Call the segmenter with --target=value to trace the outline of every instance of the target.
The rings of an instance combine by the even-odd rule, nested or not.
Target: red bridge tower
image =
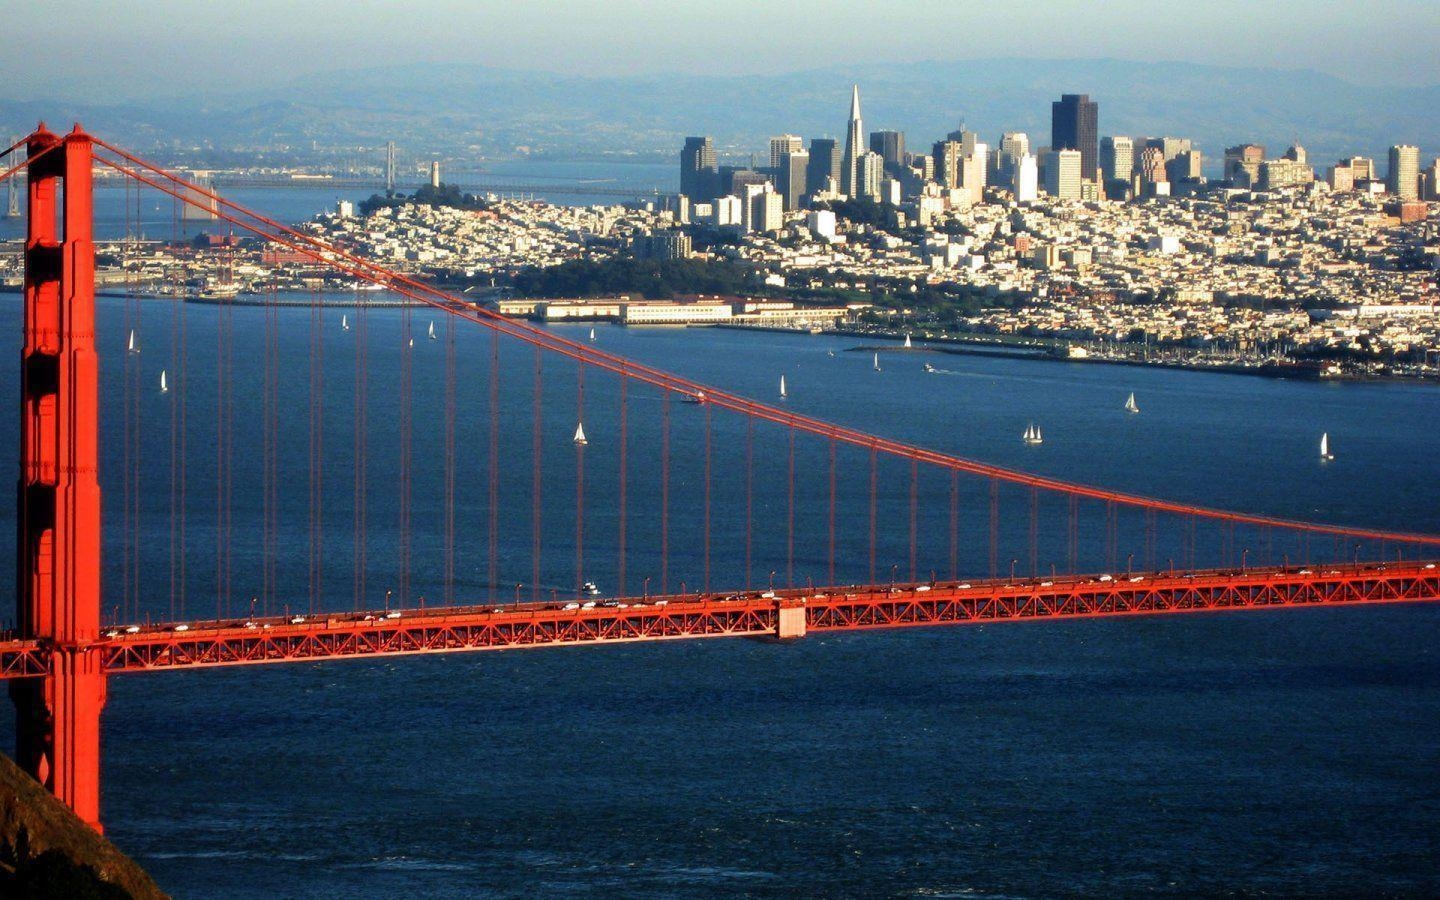
[[[50,658],[48,675],[11,681],[10,691],[17,708],[17,762],[88,823],[99,830],[100,716],[107,690],[99,651],[101,514],[97,466],[98,420],[98,364],[95,350],[94,253],[92,238],[92,138],[78,127],[62,138],[42,126],[28,138],[28,229],[25,252],[20,471],[17,502],[18,524],[17,623],[21,638],[37,640]]]

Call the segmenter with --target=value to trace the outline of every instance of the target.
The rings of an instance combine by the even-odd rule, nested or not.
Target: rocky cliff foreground
[[[0,898],[64,898],[68,900],[109,900],[167,898],[147,873],[106,839],[91,829],[18,767],[9,757],[0,753]]]

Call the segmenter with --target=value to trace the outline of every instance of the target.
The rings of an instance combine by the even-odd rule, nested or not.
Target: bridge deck
[[[101,654],[108,673],[402,654],[728,636],[771,636],[819,631],[1041,619],[1158,614],[1239,609],[1429,601],[1440,600],[1440,571],[1434,563],[1408,562],[1403,564],[1122,575],[1077,576],[1009,583],[992,581],[754,592],[725,595],[649,597],[599,601],[590,609],[564,603],[453,607],[214,622],[114,627],[88,649]],[[0,640],[0,680],[47,674],[53,650],[35,640]],[[803,610],[803,628],[782,629],[782,609]]]

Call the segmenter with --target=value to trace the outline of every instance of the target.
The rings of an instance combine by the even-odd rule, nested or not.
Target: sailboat
[[[1135,395],[1132,391],[1128,397],[1124,407],[1127,412],[1133,413],[1137,413],[1140,411],[1135,399]]]
[[[780,376],[779,393],[781,399],[785,399],[787,395],[785,378],[783,374]]]
[[[874,371],[881,372],[882,370],[878,361],[878,351],[873,355],[873,359],[872,363]]]
[[[436,340],[438,339],[436,334],[435,327],[433,320],[429,322],[428,333],[428,338],[431,340]]]
[[[827,355],[832,358],[836,356],[833,350],[827,350]]]
[[[342,314],[342,331],[349,331],[350,327],[348,323],[348,317],[346,314]]]
[[[131,353],[138,353],[139,350],[134,330],[132,329],[129,333],[127,349]]]
[[[1024,432],[1023,439],[1026,444],[1037,445],[1043,443],[1043,436],[1040,428],[1031,423]]]
[[[693,395],[687,394],[682,397],[682,402],[689,404],[702,404],[706,402],[706,398],[703,391],[699,391]]]
[[[1321,461],[1334,460],[1334,455],[1329,451],[1328,437],[1328,433],[1322,433],[1320,441],[1320,446],[1319,450]]]
[[[574,444],[578,446],[584,446],[588,444],[588,441],[583,430],[583,423],[578,423],[576,431],[573,440]]]
[[[911,349],[912,347],[911,336],[907,333],[905,337],[903,347],[906,349]]]
[[[413,349],[414,345],[414,341],[412,336],[408,340],[408,347]]]
[[[924,372],[934,374],[936,371],[935,367],[932,364],[928,363],[924,363]]]
[[[589,332],[589,342],[596,342],[596,333],[594,328],[591,328]]]
[[[164,394],[168,392],[168,387],[166,371],[162,369],[160,374],[159,385],[160,393]]]

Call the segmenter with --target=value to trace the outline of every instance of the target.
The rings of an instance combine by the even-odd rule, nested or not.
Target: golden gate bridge
[[[0,640],[0,672],[17,707],[17,761],[86,822],[100,828],[100,719],[110,674],[323,659],[726,636],[802,637],[811,631],[1440,600],[1440,574],[1425,557],[1440,536],[1306,521],[1158,499],[977,462],[767,404],[523,323],[227,200],[78,128],[61,137],[42,126],[21,141],[27,157],[0,177],[27,172],[16,629]],[[364,306],[356,307],[349,373],[351,431],[348,593],[333,585],[335,469],[325,437],[327,382],[343,371],[324,342],[324,308],[316,307],[302,363],[282,361],[274,301],[266,306],[259,416],[235,416],[234,334],[224,313],[216,320],[217,372],[186,372],[188,330],[176,324],[169,349],[180,364],[167,398],[168,490],[146,490],[138,461],[147,438],[139,367],[126,363],[121,387],[105,387],[124,407],[121,538],[101,538],[102,398],[96,324],[92,175],[98,165],[182,203],[201,203],[267,243],[410,299],[391,347],[398,389],[372,418],[373,367]],[[432,430],[415,422],[412,308],[444,314],[444,371],[438,452],[415,454],[414,437]],[[213,498],[203,532],[213,539],[215,571],[202,585],[207,613],[190,615],[193,492],[187,468],[190,440],[213,454]],[[457,332],[461,327],[481,329],[490,337],[480,402],[465,411],[482,431],[472,450],[483,464],[460,470]],[[395,429],[394,523],[374,521],[371,437]],[[604,451],[577,438],[559,455],[549,437],[558,404],[575,404],[568,426],[604,421],[611,436]],[[214,388],[215,414],[202,437],[190,438],[185,388],[190,379]],[[169,559],[169,616],[161,622],[140,575],[157,553]],[[417,563],[411,544],[417,514],[443,523],[438,567]],[[457,492],[473,478],[480,547],[457,542]],[[106,614],[101,554],[107,540],[122,550],[121,595]],[[234,480],[248,468],[260,472],[259,505],[235,503]],[[373,557],[382,541],[396,560],[380,605]],[[434,508],[415,508],[416,476],[438,473]],[[603,551],[616,588],[602,599],[589,580]],[[260,587],[247,605],[235,589],[237,544],[244,544],[238,579]],[[554,510],[562,500],[574,531],[557,541]],[[643,401],[659,418],[644,426],[631,412]],[[417,580],[439,587],[439,602],[425,603]],[[519,380],[502,405],[501,378]],[[527,543],[528,559],[500,550]],[[461,570],[484,572],[478,590]],[[675,421],[674,404],[699,412]],[[286,510],[303,521],[281,527]],[[565,388],[555,401],[557,365]]]

